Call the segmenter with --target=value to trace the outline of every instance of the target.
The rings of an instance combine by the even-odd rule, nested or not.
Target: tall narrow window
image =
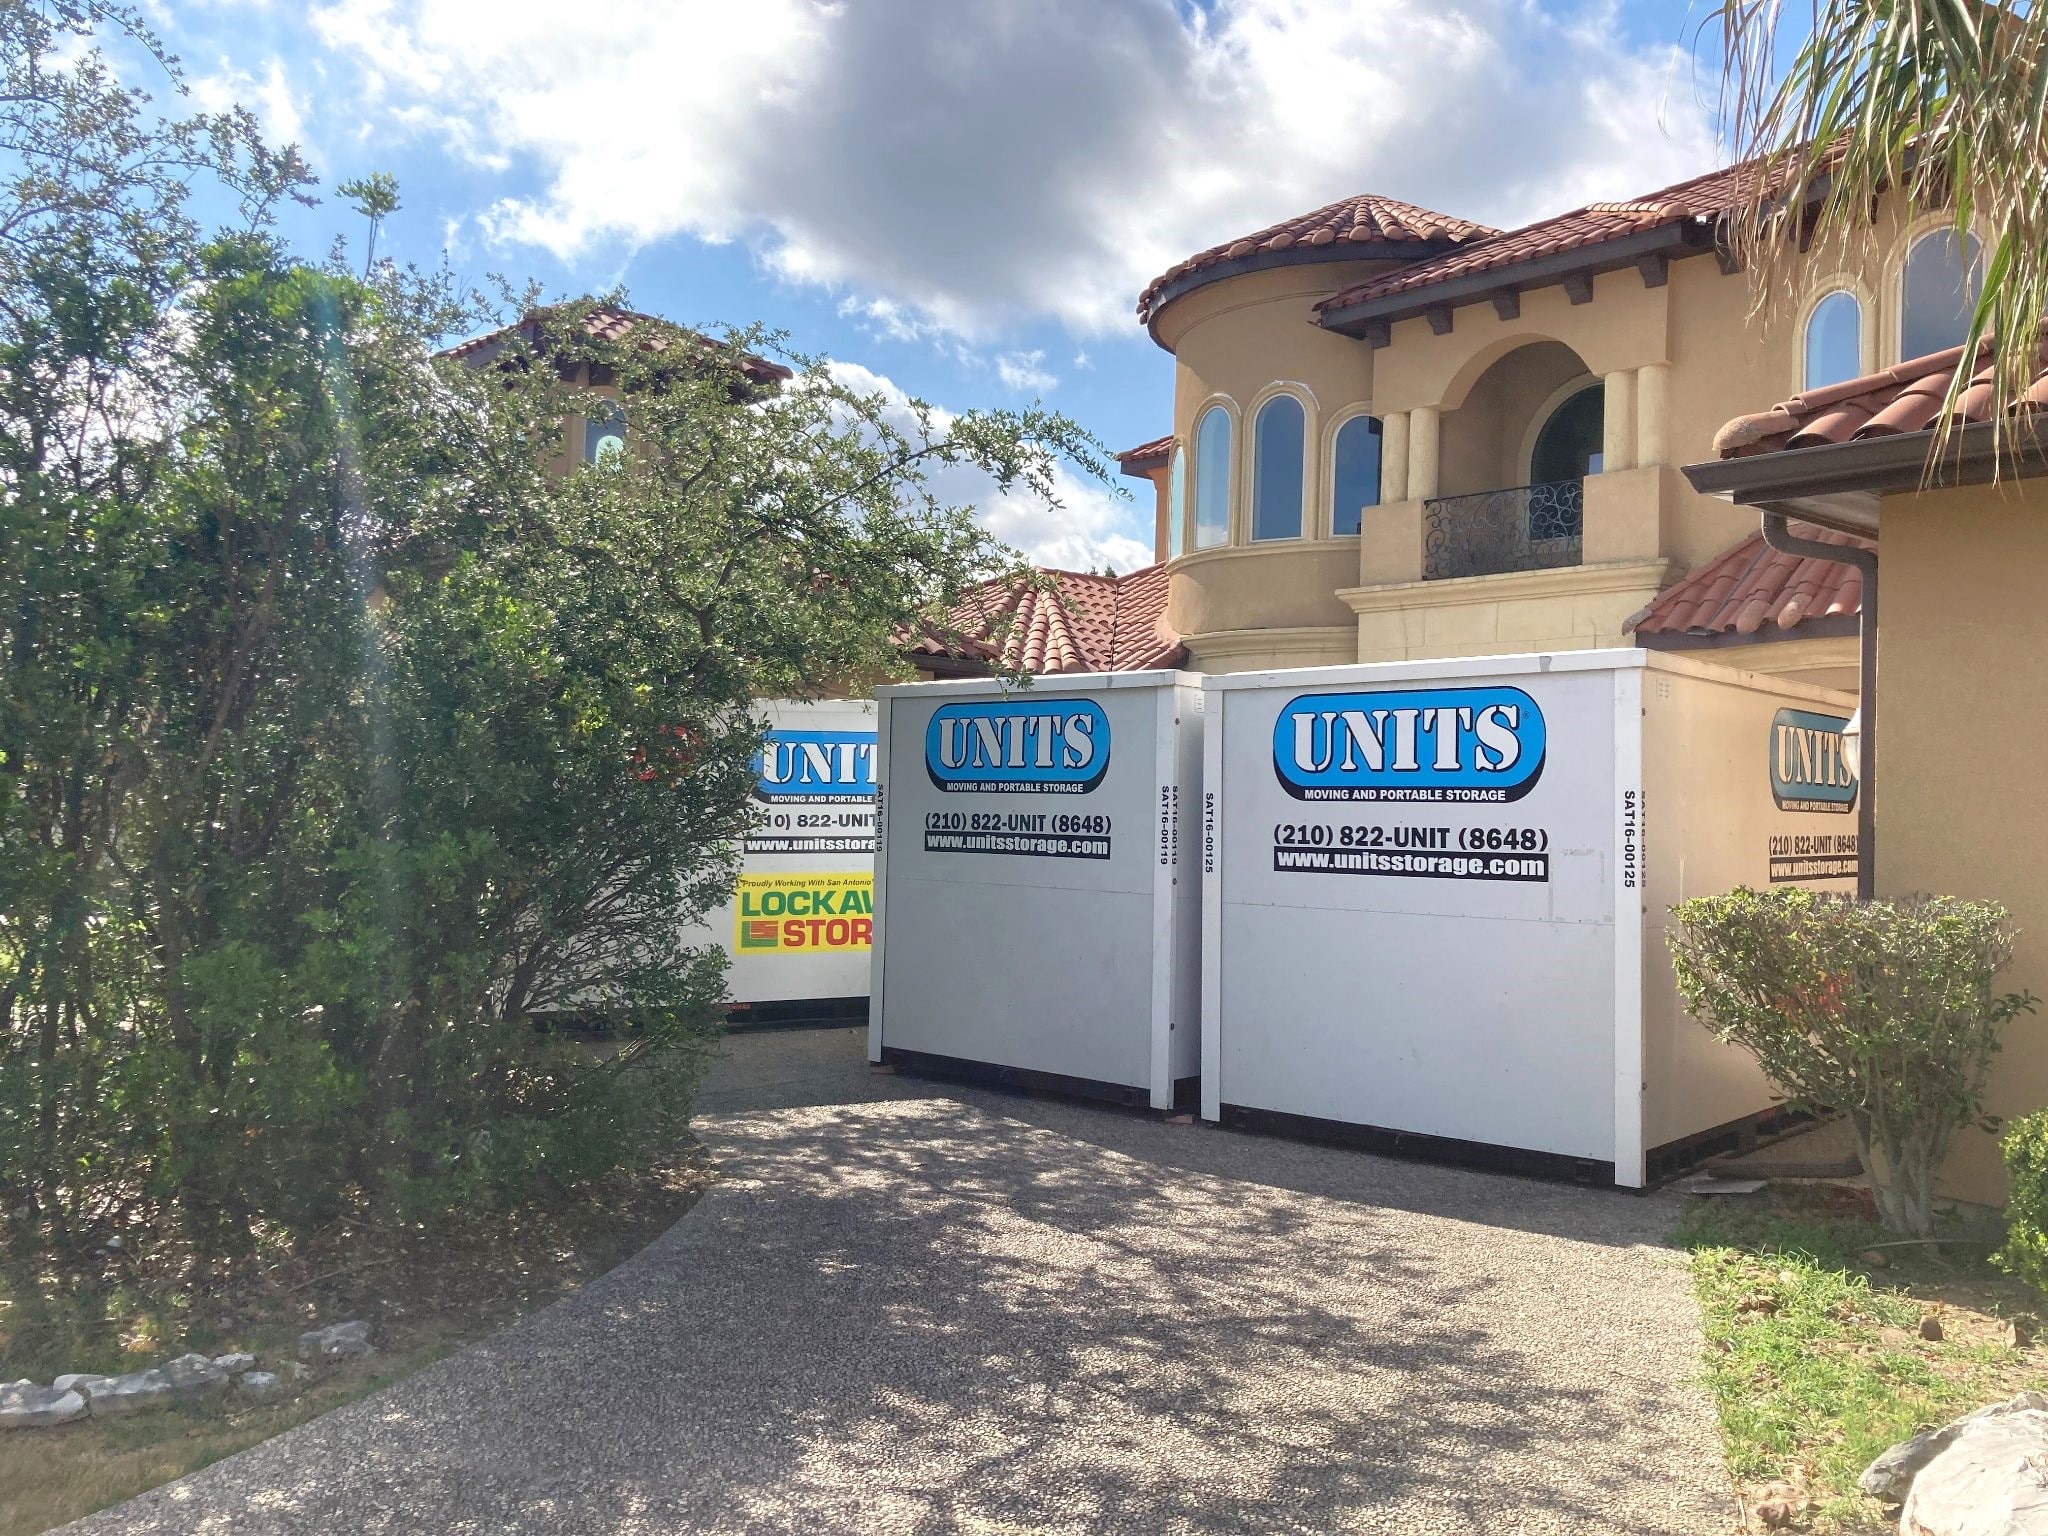
[[[1170,465],[1165,558],[1171,560],[1183,554],[1185,544],[1186,494],[1186,468],[1184,450],[1176,443]]]
[[[623,454],[625,439],[625,417],[623,409],[615,400],[593,401],[585,419],[583,459],[590,464],[613,462]]]
[[[1302,531],[1304,487],[1305,413],[1300,401],[1290,395],[1277,395],[1266,403],[1257,414],[1255,433],[1252,539],[1300,538]]]
[[[1381,471],[1382,422],[1370,416],[1354,416],[1342,425],[1335,436],[1331,520],[1332,536],[1356,535],[1360,532],[1363,507],[1377,504],[1380,495]]]
[[[1202,417],[1196,432],[1196,461],[1194,546],[1199,549],[1220,545],[1228,541],[1231,468],[1231,422],[1228,412],[1220,405],[1211,407]]]
[[[1838,290],[1822,298],[1807,317],[1802,388],[1810,390],[1856,378],[1864,373],[1861,350],[1862,308],[1854,294]]]
[[[1952,229],[1941,229],[1922,236],[1910,248],[1902,281],[1901,360],[1913,359],[1962,344],[1983,283],[1979,244],[1974,236],[1960,236]]]

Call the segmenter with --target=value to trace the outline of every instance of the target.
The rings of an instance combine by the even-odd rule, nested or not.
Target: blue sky
[[[1692,54],[1697,15],[1670,0],[1591,4],[1552,0],[1000,0],[642,0],[583,6],[516,0],[154,0],[150,18],[182,62],[197,105],[247,104],[277,138],[298,141],[327,184],[375,170],[396,174],[404,202],[383,240],[398,257],[539,282],[554,297],[624,285],[636,305],[694,325],[762,321],[842,363],[850,378],[958,409],[1045,399],[1118,450],[1168,429],[1172,364],[1135,322],[1130,307],[1144,282],[1183,255],[1356,191],[1373,190],[1499,225],[1649,190],[1713,163],[1711,48]],[[1146,558],[1146,507],[1071,479],[1055,512],[960,487],[1004,538],[1050,564],[1132,566]],[[291,233],[311,252],[359,222],[332,200],[294,220]]]

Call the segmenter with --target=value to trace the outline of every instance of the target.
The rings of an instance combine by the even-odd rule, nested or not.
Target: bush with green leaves
[[[2048,1291],[2048,1110],[2039,1110],[2008,1122],[2001,1145],[2008,1174],[2007,1240],[1993,1261],[2038,1289]]]
[[[0,0],[0,663],[0,1231],[23,1266],[90,1254],[106,1232],[148,1226],[207,1259],[321,1225],[351,1208],[412,1218],[459,1203],[557,1188],[628,1161],[673,1132],[720,1009],[723,956],[684,944],[685,927],[729,893],[748,809],[759,697],[812,696],[901,666],[894,638],[1016,562],[926,478],[935,467],[971,463],[1003,487],[1049,492],[1061,454],[1103,474],[1099,452],[1069,421],[1037,411],[946,416],[844,387],[824,364],[799,358],[782,388],[764,388],[754,357],[778,339],[749,331],[709,340],[649,321],[621,342],[592,337],[587,302],[548,309],[481,368],[437,349],[497,318],[433,273],[296,258],[272,233],[272,209],[311,185],[296,154],[266,150],[247,116],[167,122],[90,51],[95,29],[135,19],[94,0]],[[629,451],[571,473],[551,473],[582,379],[601,368],[624,404]],[[542,1022],[596,1003],[630,1010],[634,1033],[603,1059]],[[243,204],[232,229],[207,235],[192,210],[200,184]],[[370,184],[361,211],[375,220],[396,210],[396,188]]]
[[[1751,1052],[1768,1078],[1795,1106],[1838,1112],[1850,1122],[1885,1225],[1914,1237],[1930,1232],[1935,1181],[1956,1133],[1969,1126],[1996,1127],[1983,1110],[1984,1090],[2003,1026],[2036,1004],[2031,994],[1997,992],[1994,979],[2011,958],[2014,938],[2004,909],[1995,904],[1932,896],[1866,902],[1796,887],[1746,890],[1679,903],[1670,942],[1679,989],[1689,1011],[1718,1036]]]

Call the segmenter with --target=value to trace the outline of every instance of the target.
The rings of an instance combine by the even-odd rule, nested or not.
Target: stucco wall
[[[2048,750],[2048,622],[2040,603],[2040,577],[2048,568],[2048,486],[2038,482],[1887,499],[1882,513],[1878,701],[1882,737],[1875,779],[1878,853],[1875,872],[1881,895],[1928,891],[2001,901],[2020,931],[2017,955],[2001,984],[2048,997],[2048,822],[2039,802]],[[1997,1064],[1988,1108],[2008,1117],[2048,1105],[2048,1015],[2017,1020]],[[2003,1196],[2003,1173],[1992,1137],[1969,1132],[1949,1165],[1949,1187],[1964,1198],[1993,1201]]]

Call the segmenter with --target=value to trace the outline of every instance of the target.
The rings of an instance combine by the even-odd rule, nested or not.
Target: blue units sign
[[[780,805],[870,801],[875,797],[877,738],[875,731],[770,729],[754,759],[756,799]]]
[[[873,806],[876,794],[877,734],[874,730],[777,728],[768,731],[754,759],[754,798],[763,805],[743,843],[744,852],[751,854],[873,853],[875,832]]]
[[[925,764],[930,781],[943,792],[1085,794],[1097,788],[1107,772],[1111,749],[1109,721],[1100,705],[1088,699],[1006,699],[944,705],[933,712],[925,732]]]
[[[1841,717],[1781,708],[1773,719],[1769,741],[1769,774],[1774,802],[1779,809],[1788,811],[1845,814],[1853,810],[1859,788],[1844,755],[1842,731],[1848,722]]]
[[[1376,801],[1503,803],[1521,799],[1534,787],[1544,768],[1547,741],[1544,717],[1531,696],[1510,686],[1477,686],[1398,691],[1310,693],[1291,699],[1279,712],[1273,733],[1273,764],[1281,787],[1298,800],[1349,802]]]

